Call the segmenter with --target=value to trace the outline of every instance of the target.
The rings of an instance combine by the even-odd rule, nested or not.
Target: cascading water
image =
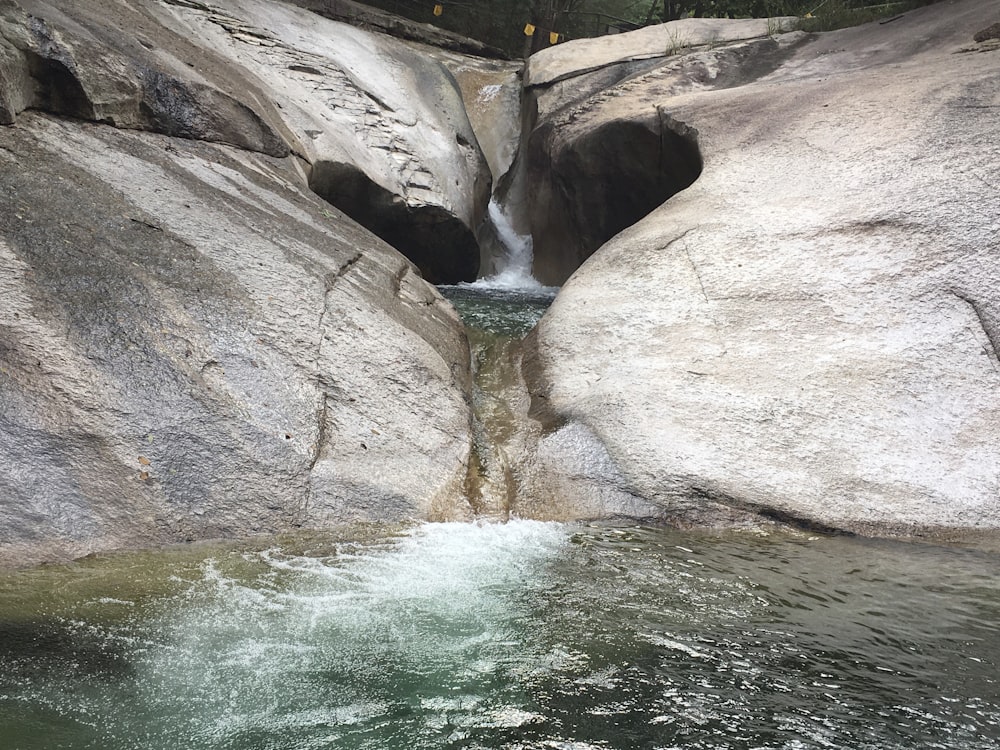
[[[474,456],[466,489],[469,502],[478,515],[507,519],[513,508],[518,484],[515,470],[504,446],[518,430],[526,392],[520,374],[520,342],[534,326],[551,303],[558,289],[544,286],[532,276],[532,240],[530,236],[519,235],[495,198],[490,202],[488,214],[500,245],[500,251],[493,261],[493,273],[474,282],[438,288],[455,306],[464,321],[472,350],[474,431]]]
[[[553,288],[545,287],[532,276],[533,252],[533,242],[530,235],[521,235],[516,232],[509,218],[495,198],[490,201],[488,208],[488,215],[492,223],[501,246],[502,255],[494,260],[496,271],[492,274],[469,285],[474,288],[487,289],[502,289],[528,293],[555,293]]]

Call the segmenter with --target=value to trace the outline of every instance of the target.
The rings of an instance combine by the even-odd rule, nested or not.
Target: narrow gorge
[[[752,526],[775,522],[865,535],[989,542],[1000,521],[1000,456],[991,438],[998,424],[994,244],[999,220],[990,176],[998,70],[994,39],[973,39],[989,13],[973,0],[915,11],[891,22],[819,35],[794,30],[795,19],[693,19],[552,47],[523,64],[469,55],[459,40],[437,36],[437,47],[350,27],[329,3],[163,0],[138,3],[5,0],[0,7],[0,105],[4,191],[0,249],[4,256],[0,439],[5,516],[0,553],[5,564],[29,564],[102,550],[374,521],[471,518],[479,506],[536,519],[643,518],[681,526]],[[428,282],[452,287],[498,276],[518,236],[531,241],[533,285],[565,286],[525,342],[488,355],[510,366],[499,387],[508,425],[495,430],[477,417],[468,338],[453,307]],[[503,454],[504,502],[480,498],[486,453]]]
[[[805,33],[796,19],[690,19],[556,45],[522,62],[500,59],[483,45],[341,0],[0,0],[0,744],[7,750],[596,750],[844,748],[994,750],[1000,742],[1000,400],[999,337],[1000,44],[993,0],[948,0],[841,32]]]

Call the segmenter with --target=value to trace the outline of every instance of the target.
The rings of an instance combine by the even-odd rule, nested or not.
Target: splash
[[[357,537],[293,536],[266,548],[218,547],[113,556],[0,576],[0,747],[16,750],[331,750],[621,750],[625,748],[850,748],[996,750],[1000,745],[1000,706],[996,686],[1000,648],[1000,563],[994,555],[970,550],[785,533],[712,533],[611,525],[573,526],[517,520],[507,524],[426,524],[405,530],[370,529]]]
[[[532,236],[528,235],[521,235],[516,232],[509,218],[495,199],[491,199],[488,209],[488,215],[494,226],[503,249],[503,256],[497,259],[497,271],[492,275],[462,286],[480,289],[520,291],[535,293],[554,293],[556,288],[543,286],[532,274],[533,252]]]
[[[482,103],[488,103],[495,99],[500,93],[502,89],[502,84],[490,84],[482,87],[479,91],[477,97],[477,102]]]

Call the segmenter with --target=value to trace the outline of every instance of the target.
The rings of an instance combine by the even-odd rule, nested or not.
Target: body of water
[[[505,524],[428,524],[397,532],[371,530],[356,539],[310,538],[266,545],[122,554],[3,575],[0,589],[0,746],[12,750],[95,749],[190,750],[485,748],[529,749],[804,748],[1000,748],[1000,559],[979,552],[797,534],[706,533],[516,521]]]
[[[369,527],[333,534],[103,556],[67,565],[0,574],[0,750],[592,750],[1000,749],[1000,557],[974,551],[782,532],[700,533],[636,527],[568,525],[515,520],[508,523],[428,524],[402,529]],[[514,264],[490,280],[443,289],[468,324],[477,383],[474,393],[482,511],[498,519],[507,517],[507,469],[500,443],[515,401],[517,344],[541,316],[555,292],[530,281],[530,240],[516,237],[494,206]]]

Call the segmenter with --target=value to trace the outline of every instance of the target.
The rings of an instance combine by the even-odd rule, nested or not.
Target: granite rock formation
[[[649,123],[657,114],[693,134],[704,167],[696,181],[598,249],[571,277],[529,343],[525,373],[541,435],[522,472],[537,504],[547,492],[558,516],[629,513],[642,502],[647,512],[681,524],[768,518],[861,534],[968,538],[1000,527],[1000,299],[1000,204],[996,174],[1000,173],[1000,51],[972,37],[993,19],[989,1],[961,0],[932,5],[886,22],[836,32],[756,41],[761,61],[745,46],[746,64],[733,70],[717,61],[739,53],[727,48],[695,50],[552,110],[584,132],[597,133],[609,122]],[[562,73],[565,89],[586,87]],[[594,76],[584,54],[579,70]],[[613,40],[628,48],[629,35]]]
[[[75,557],[98,550],[328,526],[335,523],[466,517],[462,491],[470,451],[469,349],[457,316],[412,262],[314,192],[337,168],[384,191],[415,237],[422,223],[435,230],[442,257],[414,256],[431,275],[438,268],[471,276],[479,257],[473,233],[489,177],[451,76],[439,64],[394,41],[334,23],[282,3],[175,0],[41,2],[0,2],[0,263],[0,565]]]

